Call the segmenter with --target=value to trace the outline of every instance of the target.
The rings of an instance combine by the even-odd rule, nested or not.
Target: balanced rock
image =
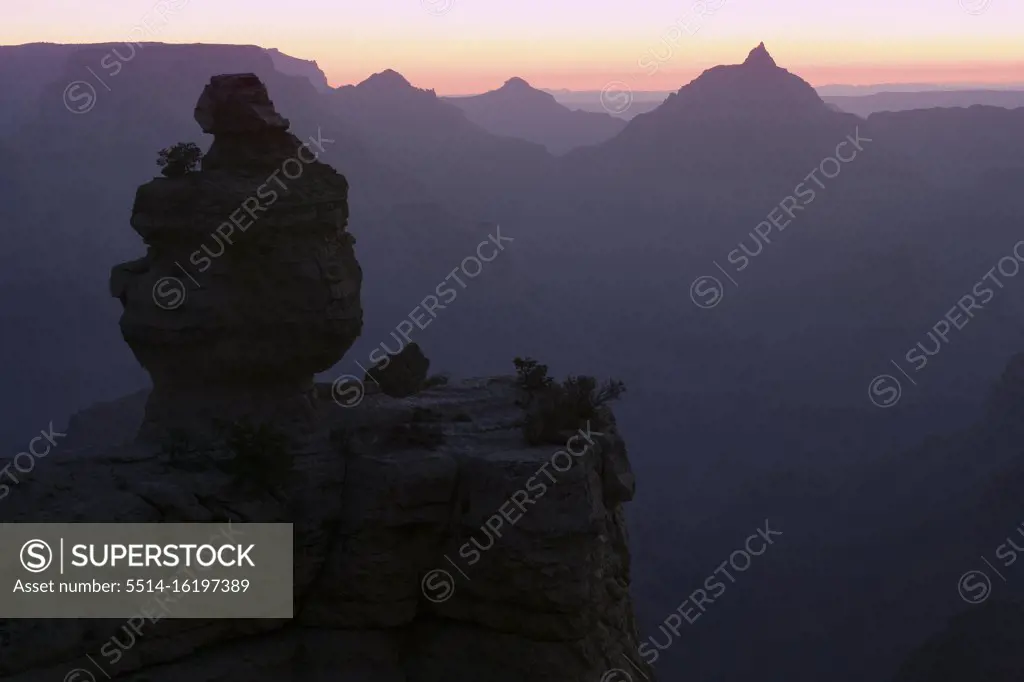
[[[265,87],[258,77],[252,74],[235,74],[212,77],[210,84],[205,88],[195,109],[195,118],[205,132],[213,135],[258,134],[273,130],[287,131],[290,123],[277,113]]]
[[[361,270],[354,254],[354,239],[348,232],[348,183],[344,177],[317,159],[326,141],[314,138],[304,143],[288,131],[289,122],[277,113],[262,82],[252,74],[214,76],[195,109],[195,119],[215,139],[199,170],[176,178],[158,178],[138,188],[131,223],[149,247],[145,258],[113,268],[110,290],[125,306],[120,325],[124,338],[154,383],[140,437],[157,436],[170,429],[204,430],[212,420],[241,419],[294,423],[309,417],[313,375],[336,364],[362,330]]]
[[[245,169],[269,174],[280,167],[289,158],[295,158],[300,142],[289,131],[289,121],[277,113],[262,82],[253,74],[215,76],[204,90],[195,109],[195,118],[205,133],[215,135],[214,142],[204,159],[203,170],[230,169]],[[287,178],[281,180],[287,185]]]

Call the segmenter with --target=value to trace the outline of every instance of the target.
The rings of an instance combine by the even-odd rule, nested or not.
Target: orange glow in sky
[[[536,87],[596,90],[613,80],[624,81],[635,90],[676,90],[714,64],[741,62],[752,48],[763,40],[778,63],[816,85],[898,83],[972,84],[1024,84],[1024,0],[649,0],[517,0],[513,3],[472,0],[292,0],[288,3],[266,0],[104,0],[101,9],[94,3],[70,3],[60,0],[35,0],[4,7],[0,44],[112,42],[137,37],[158,42],[254,44],[317,61],[333,85],[351,84],[389,67],[401,72],[417,87],[434,88],[440,94],[471,93],[496,88],[513,75],[523,77]],[[159,10],[164,20],[150,21]],[[147,22],[156,28],[140,31]]]

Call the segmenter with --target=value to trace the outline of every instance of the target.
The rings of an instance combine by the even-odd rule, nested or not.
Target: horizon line
[[[878,81],[866,83],[831,81],[818,85],[799,74],[801,70],[831,68],[855,69],[861,67],[865,69],[922,67],[931,68],[994,65],[1006,66],[1016,64],[1014,60],[1000,61],[961,61],[952,62],[940,61],[916,62],[868,62],[838,65],[811,63],[796,64],[792,69],[781,67],[804,80],[816,90],[843,88],[854,90],[875,90],[879,92],[865,92],[863,96],[885,92],[884,88],[913,88],[902,92],[946,90],[1024,91],[1024,82],[979,81],[969,79],[918,81]],[[256,43],[137,41],[113,40],[100,42],[79,42],[33,41],[15,44],[0,44],[0,48],[14,48],[34,46],[53,46],[86,48],[128,44],[174,47],[192,47],[196,46],[257,49],[266,52],[274,51],[289,58],[309,63],[323,74],[329,87],[334,88],[357,85],[376,74],[389,70],[404,75],[399,68],[387,67],[372,71],[360,80],[342,81],[331,77],[317,59],[300,57],[277,47],[265,47]],[[442,90],[436,87],[420,87],[410,82],[414,88],[425,90],[433,90],[438,97],[463,97],[477,95],[497,89],[500,85],[488,88]],[[666,95],[677,91],[707,69],[694,70],[694,76],[683,76],[678,86],[648,90],[632,89],[633,94]],[[531,82],[530,87],[547,92],[585,93],[602,92],[597,85],[579,88],[561,86],[534,86]],[[609,82],[615,82],[617,74],[615,69],[609,69]],[[521,78],[528,83],[532,80],[514,74],[503,79],[502,83],[512,78]],[[852,93],[845,96],[858,96]]]

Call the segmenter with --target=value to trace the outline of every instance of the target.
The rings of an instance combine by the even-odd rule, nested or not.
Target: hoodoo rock
[[[301,423],[309,416],[313,375],[334,365],[360,334],[362,323],[360,296],[362,273],[354,254],[354,238],[346,231],[348,216],[347,179],[317,158],[325,142],[315,139],[304,143],[288,131],[289,121],[278,114],[262,82],[252,74],[214,76],[200,98],[194,114],[199,125],[215,139],[199,171],[172,178],[158,178],[138,188],[131,223],[149,248],[145,258],[113,268],[111,293],[123,302],[122,335],[154,383],[140,437],[156,436],[170,429],[204,430],[212,420],[250,418],[278,423]]]
[[[381,388],[347,409],[334,401],[335,385],[312,383],[313,373],[335,364],[361,330],[360,272],[346,228],[346,180],[326,165],[304,160],[300,176],[287,159],[306,158],[255,76],[214,77],[196,109],[196,119],[216,138],[201,171],[153,181],[138,190],[132,224],[150,246],[146,258],[114,268],[112,290],[123,301],[122,334],[153,379],[154,388],[83,411],[73,418],[65,439],[46,460],[46,475],[25,479],[3,504],[5,522],[209,523],[245,534],[245,523],[287,523],[292,525],[292,619],[182,619],[174,613],[175,598],[140,598],[140,616],[124,620],[0,620],[0,679],[11,682],[92,677],[96,667],[109,678],[172,682],[462,682],[590,682],[615,679],[654,679],[653,672],[637,655],[638,633],[630,591],[630,559],[623,506],[633,498],[634,482],[625,445],[608,406],[598,405],[584,427],[566,433],[565,445],[531,446],[524,437],[523,386],[513,377],[484,378],[423,387],[429,361],[412,343],[380,375]],[[205,438],[207,423],[227,420],[227,438]],[[281,169],[285,189],[273,185],[276,198],[266,199],[267,178]],[[253,223],[232,232],[227,226],[253,206]],[[188,276],[186,294],[167,286]]]

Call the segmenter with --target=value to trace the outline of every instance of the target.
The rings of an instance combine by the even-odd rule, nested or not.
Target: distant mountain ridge
[[[800,168],[812,162],[814,141],[840,139],[853,130],[856,119],[852,116],[831,110],[807,82],[777,65],[762,42],[740,64],[713,66],[674,93],[654,110],[634,117],[619,135],[595,147],[576,150],[566,157],[579,166],[577,175],[598,173],[604,181],[613,176],[620,187],[627,187],[643,170],[645,183],[667,182],[667,191],[677,195],[684,190],[669,180],[677,173],[686,178],[689,190],[712,177],[723,164],[723,153],[731,157],[742,151],[749,172],[756,177],[766,166]],[[735,178],[735,170],[725,161],[726,176]]]
[[[625,122],[606,113],[572,110],[558,102],[553,95],[532,87],[522,78],[512,77],[500,88],[480,95],[465,97],[450,97],[446,100],[463,110],[470,120],[492,133],[518,138],[542,144],[553,154],[562,154],[576,147],[597,144],[611,138],[625,127]]]
[[[822,96],[825,101],[838,107],[844,111],[866,117],[873,113],[888,111],[902,111],[918,109],[968,107],[979,105],[999,107],[1010,109],[1024,107],[1024,90],[937,90],[917,92],[882,92],[865,95],[845,96]]]
[[[1010,108],[1024,107],[1024,85],[1010,86],[1003,88],[976,86],[960,88],[937,86],[907,86],[904,90],[897,86],[834,86],[814,87],[823,100],[843,111],[865,117],[870,114],[882,111],[898,111],[914,109],[983,105]],[[600,91],[557,89],[544,89],[562,104],[573,109],[595,112],[604,112]],[[631,93],[632,101],[629,108],[615,115],[626,120],[655,109],[671,95],[672,91],[644,91],[633,89]]]
[[[669,116],[684,111],[707,118],[723,116],[763,119],[767,117],[791,119],[795,116],[821,117],[828,110],[817,93],[806,81],[777,65],[762,42],[751,51],[745,61],[738,65],[722,65],[710,68],[693,81],[669,96],[657,111]]]
[[[446,197],[450,204],[473,205],[479,211],[498,193],[505,193],[531,179],[531,173],[548,166],[552,158],[541,145],[529,141],[494,134],[468,119],[465,112],[430,89],[417,88],[396,71],[389,69],[372,75],[361,83],[336,88],[325,96],[337,118],[357,133],[374,156],[390,167],[412,172],[434,196]]]

